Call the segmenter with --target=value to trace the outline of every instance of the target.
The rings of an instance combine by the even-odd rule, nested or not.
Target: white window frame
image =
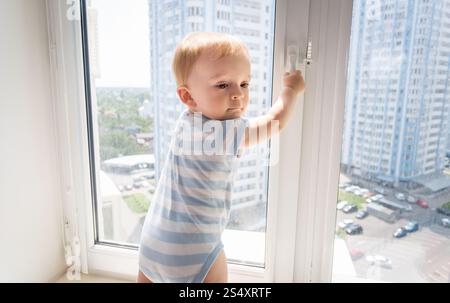
[[[352,17],[353,0],[311,0],[310,7],[309,38],[313,46],[313,63],[308,70],[306,84],[303,124],[299,196],[299,206],[297,220],[297,231],[294,282],[332,282],[336,215],[336,203],[338,196],[338,189],[346,91],[348,58]]]
[[[285,65],[285,52],[288,45],[296,44],[303,50],[309,41],[313,41],[313,63],[305,72],[307,86],[305,98],[301,97],[290,122],[280,137],[279,164],[269,168],[268,210],[265,255],[265,269],[229,263],[229,282],[331,282],[331,263],[333,256],[334,230],[343,118],[348,48],[349,44],[352,0],[277,0],[274,54],[273,101],[281,90],[281,81]],[[62,184],[64,189],[63,204],[66,219],[70,224],[71,230],[77,232],[81,241],[82,273],[93,273],[134,280],[138,271],[137,251],[94,243],[94,215],[92,209],[91,186],[83,63],[81,29],[80,20],[67,21],[68,6],[63,0],[46,0],[47,7],[54,107],[63,179]],[[315,209],[326,209],[322,213]]]

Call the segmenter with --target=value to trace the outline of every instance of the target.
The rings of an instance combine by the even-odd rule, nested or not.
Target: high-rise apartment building
[[[354,2],[353,14],[352,39],[349,57],[349,68],[344,135],[342,154],[342,162],[347,171],[367,177],[394,183],[413,181],[417,177],[442,171],[445,153],[448,146],[450,122],[450,0],[362,0]]]

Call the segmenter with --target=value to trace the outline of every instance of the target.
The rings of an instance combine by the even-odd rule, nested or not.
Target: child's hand
[[[304,91],[305,87],[304,79],[303,78],[299,69],[295,71],[290,73],[288,72],[285,73],[283,79],[284,87],[286,87],[290,88],[297,94],[298,94]]]

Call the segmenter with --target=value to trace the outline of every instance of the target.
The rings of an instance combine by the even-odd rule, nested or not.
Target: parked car
[[[405,228],[401,227],[399,228],[394,232],[393,237],[397,238],[401,238],[407,235],[407,232]]]
[[[374,191],[380,194],[384,194],[385,193],[385,189],[380,187],[378,187],[374,189]]]
[[[381,194],[378,194],[376,195],[371,198],[373,202],[374,201],[375,202],[383,198],[385,196]]]
[[[354,223],[354,221],[350,219],[346,219],[342,221],[337,224],[338,226],[339,227],[343,229],[344,229],[349,225]]]
[[[143,178],[149,180],[149,179],[153,179],[155,178],[155,174],[156,173],[152,172],[151,173],[143,175],[142,176]]]
[[[450,219],[448,218],[442,218],[441,221],[441,225],[447,228],[450,228]]]
[[[361,234],[363,231],[363,229],[361,225],[354,223],[352,223],[345,227],[345,232],[350,235]]]
[[[357,212],[355,217],[358,219],[363,219],[367,217],[368,216],[368,212],[365,210],[361,210]]]
[[[359,190],[360,189],[359,186],[353,185],[346,187],[344,190],[348,192],[352,193],[356,190]]]
[[[365,188],[361,188],[360,190],[360,194],[363,196],[367,194],[369,191],[369,190]]]
[[[125,186],[125,188],[128,192],[129,191],[133,189],[133,186],[129,184]]]
[[[368,192],[363,195],[363,196],[365,199],[373,197],[373,196],[376,194],[372,192]]]
[[[416,204],[421,207],[424,208],[429,208],[429,206],[427,202],[424,200],[420,199],[416,201]]]
[[[407,223],[404,227],[404,229],[408,232],[414,232],[418,230],[419,229],[419,225],[418,223],[414,221],[411,221]]]
[[[347,205],[342,209],[344,213],[352,213],[357,211],[357,206],[353,204],[349,204]]]
[[[441,207],[439,207],[435,210],[439,213],[447,216],[450,216],[450,209],[445,208]]]
[[[374,256],[370,255],[366,257],[366,260],[372,265],[376,265],[387,269],[391,269],[392,267],[392,263],[390,259],[386,257],[380,255],[376,255]]]
[[[404,194],[402,193],[396,193],[395,196],[399,201],[404,201],[406,198]]]
[[[121,193],[122,192],[125,190],[125,187],[122,185],[118,185],[118,189]]]
[[[417,200],[416,197],[409,195],[407,198],[407,202],[412,203],[416,203]]]
[[[341,210],[346,206],[348,205],[348,202],[346,201],[342,201],[338,203],[337,204],[337,210]]]
[[[351,248],[349,251],[350,255],[352,260],[356,260],[364,256],[364,252],[360,249],[356,248]]]

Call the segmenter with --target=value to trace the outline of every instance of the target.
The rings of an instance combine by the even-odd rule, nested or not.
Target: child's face
[[[228,56],[218,59],[211,56],[211,51],[205,51],[195,63],[187,81],[187,85],[190,96],[192,102],[187,104],[192,111],[200,112],[208,118],[216,120],[223,120],[239,118],[247,109],[249,98],[250,65],[248,58],[244,55]]]

